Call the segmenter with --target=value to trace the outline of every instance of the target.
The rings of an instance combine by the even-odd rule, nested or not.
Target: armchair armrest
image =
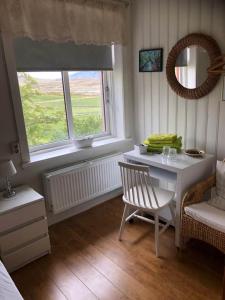
[[[211,176],[205,180],[198,183],[189,189],[185,194],[182,201],[181,208],[181,213],[182,215],[184,211],[184,207],[192,204],[201,202],[203,201],[203,197],[206,191],[207,191],[214,186],[215,186],[216,182],[216,177],[217,176],[213,175]]]

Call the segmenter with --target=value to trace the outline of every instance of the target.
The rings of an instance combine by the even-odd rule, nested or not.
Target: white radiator
[[[77,164],[44,174],[44,179],[45,195],[49,209],[55,214],[62,212],[70,208],[85,202],[103,194],[109,192],[122,186],[120,175],[120,171],[118,165],[118,161],[124,160],[121,153],[103,157]]]

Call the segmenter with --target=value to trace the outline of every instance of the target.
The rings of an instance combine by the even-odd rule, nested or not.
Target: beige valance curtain
[[[128,1],[116,0],[0,0],[0,29],[2,32],[9,33],[14,37],[28,37],[34,40],[46,40],[60,42],[72,41],[78,44],[92,44],[99,45],[122,44],[126,44],[126,17]]]

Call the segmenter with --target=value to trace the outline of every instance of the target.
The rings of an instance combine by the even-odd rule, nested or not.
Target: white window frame
[[[64,93],[64,98],[66,109],[68,129],[68,140],[64,140],[52,143],[37,146],[33,147],[29,147],[28,142],[21,99],[20,94],[19,84],[17,75],[16,64],[13,45],[13,41],[12,37],[8,34],[1,33],[2,42],[10,87],[14,110],[14,112],[17,128],[20,148],[20,152],[23,163],[30,162],[30,154],[34,154],[35,152],[43,150],[47,150],[51,151],[55,148],[62,147],[73,144],[73,141],[75,137],[73,131],[73,120],[71,114],[72,111],[70,94],[68,72],[62,72],[63,83]],[[95,139],[100,139],[107,138],[113,136],[114,128],[112,107],[113,105],[113,101],[111,97],[112,84],[113,80],[112,81],[113,71],[108,71],[106,72],[102,71],[102,84],[104,88],[102,90],[103,94],[105,121],[105,125],[106,131],[99,134],[93,135]]]
[[[29,147],[29,152],[33,154],[34,152],[42,150],[50,149],[71,144],[76,138],[74,131],[73,121],[72,108],[72,104],[71,100],[69,80],[68,71],[60,71],[62,75],[62,83],[64,95],[64,98],[66,117],[68,133],[68,139],[57,141],[52,143],[37,145],[38,146]],[[109,102],[110,102],[108,93],[107,92],[110,88],[109,89],[108,77],[105,71],[101,71],[102,91],[103,110],[105,126],[105,131],[100,133],[91,135],[95,139],[107,137],[111,135]],[[50,72],[49,70],[45,72]],[[36,72],[38,71],[33,71]]]

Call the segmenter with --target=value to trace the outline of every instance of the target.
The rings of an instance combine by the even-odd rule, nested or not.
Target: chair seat
[[[158,203],[158,206],[155,200],[154,195],[152,189],[149,189],[149,194],[151,198],[152,205],[149,203],[147,190],[143,188],[143,192],[145,197],[146,204],[145,205],[144,199],[145,198],[141,196],[139,197],[140,201],[140,205],[138,201],[137,190],[135,186],[134,188],[134,194],[133,196],[132,189],[130,189],[130,195],[129,197],[130,201],[127,200],[125,196],[123,196],[123,200],[129,204],[142,208],[144,208],[152,210],[157,210],[164,207],[165,206],[172,200],[174,196],[174,192],[155,187],[156,188],[154,188]],[[138,191],[140,191],[142,187],[138,186]]]
[[[199,203],[184,207],[185,214],[191,217],[195,220],[200,222],[212,228],[221,232],[225,233],[225,211],[214,207],[210,205],[206,202],[203,202]]]

